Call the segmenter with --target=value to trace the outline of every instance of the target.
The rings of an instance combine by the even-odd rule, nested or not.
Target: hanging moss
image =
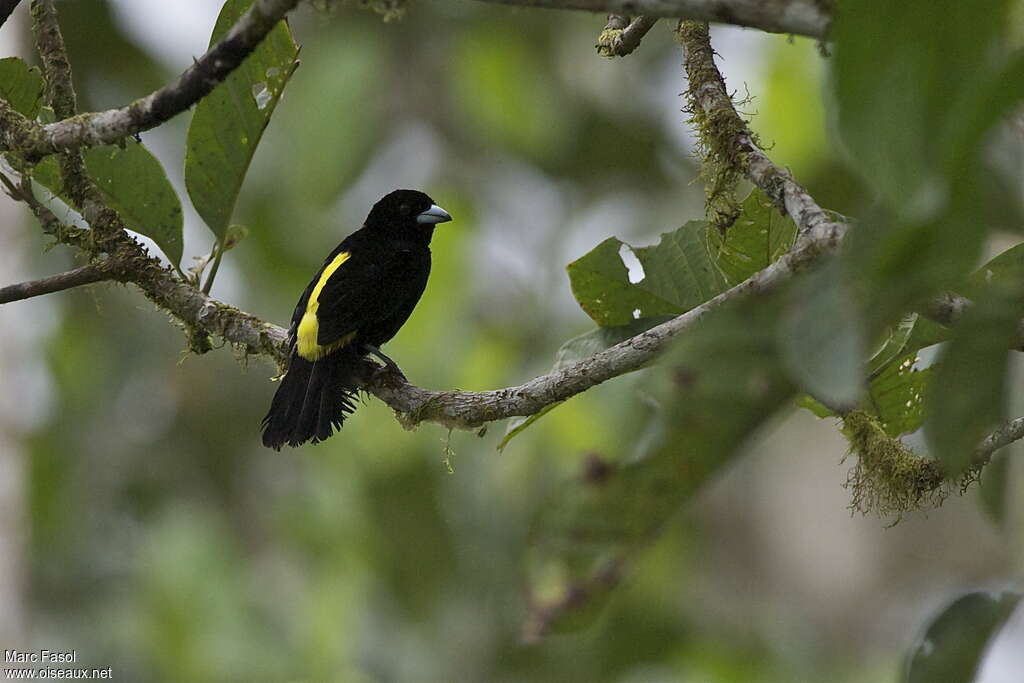
[[[973,467],[955,480],[948,480],[939,462],[918,455],[897,438],[888,436],[877,418],[862,410],[856,410],[844,416],[842,430],[850,444],[849,454],[856,457],[857,461],[849,472],[845,485],[851,492],[851,510],[865,514],[872,513],[882,516],[895,516],[894,524],[899,522],[904,513],[940,506],[952,491],[957,490],[962,493],[977,479],[981,468]]]

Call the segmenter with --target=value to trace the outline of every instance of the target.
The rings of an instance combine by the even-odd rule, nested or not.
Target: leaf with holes
[[[894,437],[915,431],[923,424],[925,401],[930,381],[935,370],[935,366],[919,369],[915,367],[916,354],[909,354],[888,365],[869,385],[869,394],[871,403],[887,434]]]
[[[197,211],[218,240],[224,239],[242,183],[258,144],[287,82],[297,65],[298,48],[285,21],[281,21],[239,67],[198,104],[188,130],[185,166],[185,182],[190,197]],[[209,44],[215,44],[248,8],[253,0],[228,0],[223,6]]]
[[[613,237],[604,241],[593,250],[567,266],[573,293],[585,312],[602,327],[627,325],[638,319],[680,314],[708,300],[726,288],[726,282],[710,256],[707,244],[707,223],[692,221],[673,232],[663,234],[658,245],[635,248]],[[632,274],[626,263],[634,265]]]

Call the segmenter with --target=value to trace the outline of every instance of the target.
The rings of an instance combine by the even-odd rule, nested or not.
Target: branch
[[[654,360],[677,337],[698,323],[705,315],[730,301],[752,295],[768,293],[818,261],[825,254],[835,251],[844,233],[840,226],[830,224],[816,227],[798,247],[750,278],[681,315],[581,361],[518,386],[486,392],[438,392],[425,390],[401,381],[392,383],[380,377],[366,388],[398,412],[404,414],[403,423],[410,427],[425,421],[438,423],[450,428],[473,429],[491,421],[535,414],[548,405],[564,400],[615,377],[640,369]]]
[[[988,435],[975,450],[972,462],[975,466],[980,466],[988,463],[995,451],[1023,438],[1024,438],[1024,416],[1008,422]]]
[[[0,122],[4,128],[4,141],[6,145],[23,153],[29,158],[37,158],[63,150],[73,150],[85,146],[111,144],[123,138],[155,127],[187,109],[210,92],[232,72],[259,44],[270,31],[298,4],[299,0],[257,0],[239,19],[223,38],[172,82],[146,96],[118,109],[83,114],[40,127],[32,124],[33,129],[11,132],[6,129],[13,123],[24,126],[27,120],[18,121],[0,106]]]
[[[88,265],[63,273],[36,280],[0,287],[0,304],[4,304],[47,294],[110,279],[111,275],[106,268],[96,265]]]
[[[688,94],[694,118],[702,143],[708,151],[708,160],[713,165],[723,166],[719,173],[741,173],[768,196],[782,213],[790,215],[796,223],[800,235],[806,235],[820,226],[845,231],[849,228],[845,223],[835,223],[788,171],[774,164],[759,147],[746,121],[740,117],[726,88],[724,80],[715,63],[707,24],[690,21],[681,21],[677,29],[677,36],[683,48],[686,71],[689,83]]]
[[[596,46],[600,54],[606,57],[625,56],[632,53],[639,45],[642,39],[657,22],[657,18],[641,16],[636,17],[631,20],[627,17],[613,14],[608,16],[608,22],[600,35]]]
[[[795,34],[824,40],[832,19],[832,3],[828,0],[481,0],[490,3],[552,9],[579,10],[628,16],[642,15],[653,18],[678,18],[709,22],[717,22],[758,29],[770,32]]]

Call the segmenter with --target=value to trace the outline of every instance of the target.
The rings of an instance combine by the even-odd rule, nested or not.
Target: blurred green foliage
[[[952,32],[975,12],[924,21],[920,5],[884,2],[888,15],[856,11],[836,29],[854,49],[839,49],[834,65],[839,131],[853,158],[845,158],[826,126],[821,59],[812,42],[765,36],[754,127],[825,206],[864,217],[864,232],[874,237],[776,297],[722,311],[672,352],[665,367],[619,379],[565,402],[495,454],[504,430],[496,424],[483,437],[426,427],[404,433],[383,405],[368,399],[339,435],[321,445],[278,454],[259,448],[257,426],[272,392],[269,365],[222,351],[184,357],[185,340],[133,292],[109,285],[28,304],[55,307],[57,323],[38,349],[53,382],[48,410],[22,442],[27,455],[30,544],[27,554],[32,643],[72,646],[125,680],[696,681],[889,680],[899,647],[884,648],[830,629],[823,619],[793,625],[774,613],[782,602],[751,595],[738,624],[695,589],[700,561],[724,539],[675,521],[675,513],[736,459],[742,445],[789,405],[799,386],[844,401],[861,393],[865,338],[878,341],[868,397],[892,436],[918,429],[931,370],[914,371],[915,352],[944,338],[922,321],[892,321],[892,312],[966,276],[987,235],[984,225],[956,233],[977,188],[971,182],[930,204],[956,173],[978,171],[977,144],[992,121],[943,104],[954,97],[949,72],[982,88],[1001,69],[996,51],[976,72],[944,52],[947,40],[976,54],[1000,43],[991,22]],[[793,241],[793,228],[753,193],[734,229],[723,237],[699,221],[703,208],[694,165],[673,95],[683,89],[678,48],[657,28],[628,60],[602,61],[591,48],[602,21],[589,16],[520,11],[469,3],[414,3],[400,23],[350,9],[297,13],[290,23],[303,55],[240,188],[233,216],[250,234],[226,257],[215,294],[282,324],[322,256],[361,221],[371,203],[398,184],[427,190],[456,217],[434,239],[434,269],[426,295],[388,351],[417,385],[486,389],[511,385],[608,345],[706,299],[776,258]],[[171,75],[102,0],[72,0],[59,5],[82,103],[87,109],[120,104],[158,86]],[[524,644],[523,625],[612,566],[630,580],[566,622],[587,622],[591,628]],[[187,115],[145,138],[181,194]],[[902,50],[877,78],[902,88],[894,98],[873,98],[876,44],[851,37],[877,31],[891,19],[885,40]],[[865,312],[852,305],[849,273],[864,268],[880,305]],[[188,207],[184,255],[204,256],[210,240]],[[946,423],[981,404],[995,379],[948,408]],[[966,355],[990,372],[1005,358],[1005,343]],[[648,279],[638,288],[620,254],[631,243]],[[994,413],[975,411],[973,439]],[[998,300],[990,309],[998,322],[1012,320]],[[934,142],[948,133],[961,146],[951,151]]]

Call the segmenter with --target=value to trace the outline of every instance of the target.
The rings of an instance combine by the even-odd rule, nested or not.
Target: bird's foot
[[[408,381],[406,377],[395,361],[382,352],[378,347],[366,343],[365,347],[368,352],[384,363],[384,366],[378,366],[374,373],[384,373],[399,377],[403,381]]]

